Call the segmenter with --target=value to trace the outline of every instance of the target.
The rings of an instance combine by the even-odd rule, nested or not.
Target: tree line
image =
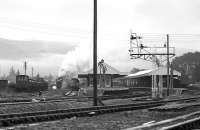
[[[200,82],[200,52],[188,52],[190,53],[186,53],[181,56],[177,57],[172,60],[172,65],[174,69],[180,72],[181,72],[181,82],[187,84],[191,83],[195,83]]]

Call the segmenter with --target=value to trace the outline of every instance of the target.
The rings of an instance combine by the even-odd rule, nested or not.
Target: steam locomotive
[[[78,91],[79,89],[79,80],[77,78],[65,79],[64,77],[60,77],[56,79],[56,85],[58,89],[63,88],[73,91]]]

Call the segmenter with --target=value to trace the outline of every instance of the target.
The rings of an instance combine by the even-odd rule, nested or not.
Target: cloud
[[[197,25],[199,28],[199,21],[200,23],[199,14],[199,10],[200,2],[197,0],[192,1],[188,0],[147,0],[149,1],[143,0],[144,1],[139,4],[138,4],[136,8],[134,9],[135,13],[134,13],[136,17],[132,18],[133,20],[135,19],[138,26],[139,27],[143,30],[147,31],[156,32],[161,33],[159,32],[166,33],[200,33],[198,28],[197,30]]]
[[[0,39],[0,59],[13,60],[17,60],[29,58],[35,58],[39,59],[47,55],[54,54],[58,54],[63,55],[67,53],[69,51],[75,48],[75,46],[69,43],[55,42],[37,41],[36,40],[30,41],[22,41],[14,40]]]
[[[89,49],[85,49],[84,47],[92,44],[93,11],[93,2],[88,0],[76,0],[72,1],[60,0],[28,0],[15,1],[11,0],[0,0],[0,33],[1,37],[13,39],[37,39],[41,41],[30,41],[32,40],[22,41],[0,39],[0,59],[13,60],[17,61],[26,57],[34,58],[34,64],[37,64],[47,72],[52,69],[54,65],[61,65],[56,68],[63,68],[67,70],[77,70],[81,64],[86,67],[87,59],[92,59],[92,56],[86,57],[88,50],[92,50],[92,45]],[[106,59],[104,61],[122,71],[128,71],[135,66],[143,66],[143,63],[130,60],[128,52],[129,46],[129,39],[130,29],[138,33],[182,33],[200,33],[200,15],[199,10],[200,0],[125,0],[127,1],[121,0],[102,0],[98,2],[98,59]],[[199,45],[189,40],[184,42],[183,40],[177,42],[171,43],[171,36],[170,38],[170,45],[177,47],[192,48],[198,49]],[[80,44],[78,47],[73,46],[73,43],[55,42],[45,42],[45,40],[62,41],[76,41],[75,45]],[[8,20],[4,20],[5,16]],[[162,40],[158,42],[161,44]],[[79,61],[83,60],[82,63]]]

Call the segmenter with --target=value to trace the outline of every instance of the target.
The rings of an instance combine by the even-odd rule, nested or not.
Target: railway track
[[[49,98],[45,99],[41,98],[36,99],[36,101],[34,101],[31,99],[14,100],[6,100],[0,101],[0,105],[12,105],[25,104],[40,103],[58,102],[61,102],[66,100],[70,101],[69,100],[87,99],[91,99],[94,97],[90,96],[83,96],[79,97],[78,96],[74,97],[67,97],[53,98]],[[103,100],[116,99],[134,98],[137,97],[148,97],[148,95],[147,95],[141,94],[143,95],[131,95],[115,96],[99,96],[99,99]]]
[[[0,114],[0,126],[3,127],[10,126],[18,124],[27,123],[39,122],[44,121],[48,121],[57,120],[61,119],[74,117],[91,116],[107,113],[135,110],[142,109],[159,106],[165,104],[165,103],[181,101],[187,101],[194,100],[200,98],[200,97],[190,97],[192,98],[187,98],[177,99],[165,101],[153,101],[144,103],[130,104],[122,105],[104,106],[100,106],[84,108],[68,109],[56,110],[46,111],[42,111],[23,113],[18,113],[4,114]]]
[[[197,129],[196,130],[200,128],[200,111],[196,111],[198,112],[194,112],[189,114],[184,115],[169,119],[161,121],[155,123],[151,123],[146,125],[143,125],[131,128],[125,129],[126,130],[193,130]]]

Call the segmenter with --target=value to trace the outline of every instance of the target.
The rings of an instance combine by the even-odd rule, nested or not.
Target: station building
[[[120,82],[122,86],[129,87],[150,87],[150,88],[152,87],[153,77],[157,76],[162,78],[162,83],[163,87],[166,87],[167,85],[167,68],[165,67],[159,67],[155,69],[153,69],[140,71],[133,74],[130,74],[126,76],[118,78],[118,82]],[[169,71],[171,75],[170,76],[173,81],[173,85],[174,87],[178,87],[180,81],[179,78],[181,75],[181,73],[175,70],[172,71],[170,68],[170,71]]]
[[[119,71],[110,65],[104,62],[105,63],[103,63],[106,68],[106,70],[105,74],[101,74],[103,73],[100,74],[100,67],[98,65],[97,72],[97,86],[100,87],[100,83],[102,83],[102,79],[104,84],[103,86],[106,87],[113,87],[115,84],[114,79],[121,77],[123,77],[127,75],[128,74]],[[84,79],[85,83],[86,81],[86,86],[91,87],[93,84],[93,69],[90,69],[89,71],[79,74],[78,73],[78,78],[80,79]]]

